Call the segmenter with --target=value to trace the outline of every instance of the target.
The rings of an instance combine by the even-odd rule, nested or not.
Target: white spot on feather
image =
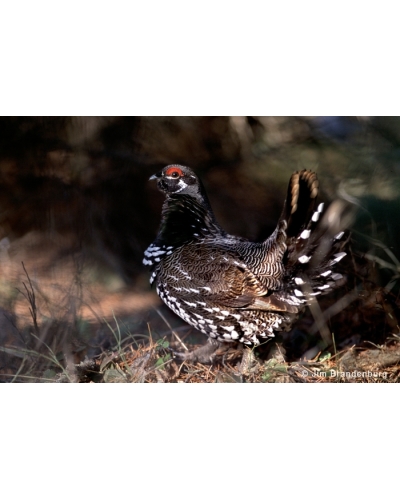
[[[191,307],[197,307],[196,303],[192,303],[185,300],[182,301],[184,302]]]
[[[311,231],[309,230],[303,230],[301,234],[300,233],[300,237],[301,239],[305,239],[309,238]]]
[[[341,253],[334,254],[335,259],[334,260],[335,262],[339,262],[342,258],[346,256],[346,253],[344,252],[339,252]]]
[[[156,257],[160,255],[162,255],[166,252],[163,250],[162,250],[150,252],[147,250],[145,253],[146,256],[151,257]]]
[[[234,326],[222,326],[220,327],[230,332],[232,332],[234,330]]]
[[[317,222],[319,219],[320,213],[317,211],[313,213],[312,220],[313,222]]]

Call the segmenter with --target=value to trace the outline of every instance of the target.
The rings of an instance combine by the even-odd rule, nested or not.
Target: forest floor
[[[396,317],[398,300],[390,303],[379,298],[381,292],[375,292],[354,310],[347,308],[337,314],[338,322],[334,327],[334,332],[350,333],[329,346],[316,342],[321,337],[314,327],[313,348],[289,358],[282,354],[286,351],[277,342],[267,355],[260,347],[254,350],[247,363],[242,362],[243,350],[234,346],[219,350],[212,365],[192,364],[180,361],[173,353],[193,349],[207,340],[204,336],[189,329],[160,302],[156,294],[148,289],[147,276],[134,289],[126,286],[116,276],[85,265],[80,257],[68,255],[64,260],[51,259],[53,249],[49,245],[45,253],[36,251],[36,235],[30,235],[30,239],[13,245],[0,256],[2,273],[0,281],[2,300],[0,311],[0,380],[6,382],[88,382],[215,383],[303,382],[314,383],[363,383],[400,382],[400,331]],[[357,329],[363,328],[368,324],[378,328],[387,322],[384,337],[360,339],[360,335],[351,335],[356,325]],[[304,332],[313,328],[308,317],[299,322],[298,328]]]
[[[123,349],[117,349],[85,361],[76,366],[73,371],[63,373],[57,381],[90,382],[152,382],[163,383],[167,382],[184,383],[259,383],[271,382],[328,383],[336,382],[347,383],[369,383],[398,382],[400,375],[400,337],[393,339],[383,346],[373,346],[369,349],[352,347],[332,356],[319,356],[312,360],[300,360],[286,363],[278,348],[274,357],[264,361],[255,356],[247,366],[243,367],[241,362],[242,350],[232,349],[217,358],[213,365],[194,364],[176,361],[170,353],[169,342],[164,339],[157,342],[150,342],[147,346],[139,347],[130,344]]]

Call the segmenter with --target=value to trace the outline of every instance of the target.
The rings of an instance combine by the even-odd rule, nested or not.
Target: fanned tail
[[[324,203],[317,204],[317,199],[319,183],[315,173],[308,170],[293,173],[289,183],[287,197],[278,227],[277,242],[285,240],[286,250],[283,260],[285,270],[283,294],[299,304],[306,304],[316,296],[327,293],[334,288],[343,284],[345,280],[341,274],[335,271],[335,265],[347,254],[344,250],[349,236],[347,229],[351,223],[352,217],[347,204],[341,200],[334,201],[324,213]]]

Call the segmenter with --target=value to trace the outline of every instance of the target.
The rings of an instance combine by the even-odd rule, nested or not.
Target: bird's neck
[[[156,241],[156,245],[179,246],[189,241],[219,234],[225,234],[216,221],[208,200],[195,198],[189,195],[168,195],[164,203],[162,210],[162,219]]]

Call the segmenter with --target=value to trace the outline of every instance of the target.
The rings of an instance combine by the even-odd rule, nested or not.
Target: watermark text
[[[311,370],[305,370],[305,369],[301,371],[302,376],[308,376],[320,378],[333,378],[356,379],[386,379],[389,373],[382,371],[361,371],[357,370],[349,371],[342,371],[334,369],[322,370],[315,369]]]

